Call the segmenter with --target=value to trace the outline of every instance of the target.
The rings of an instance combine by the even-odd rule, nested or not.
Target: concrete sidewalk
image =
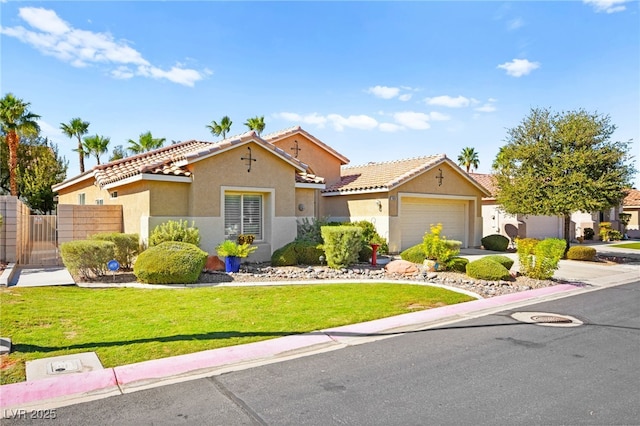
[[[0,386],[0,406],[4,415],[19,409],[48,409],[131,392],[143,389],[220,374],[333,350],[395,336],[409,331],[422,330],[510,309],[516,309],[531,304],[640,280],[640,264],[610,264],[569,261],[562,261],[554,277],[573,284],[564,284],[416,312],[383,319],[247,344],[87,372],[64,375],[45,379]],[[64,273],[58,269],[53,271],[31,271],[21,275],[24,281],[18,280],[19,284],[32,282],[36,284],[48,281],[49,272],[59,282],[68,281]],[[494,253],[481,250],[463,250],[461,255],[471,259]]]

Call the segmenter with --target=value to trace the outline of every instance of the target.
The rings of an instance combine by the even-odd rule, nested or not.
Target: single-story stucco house
[[[623,202],[623,212],[631,215],[626,230],[627,236],[630,238],[640,238],[640,191],[635,189],[629,189],[627,194]]]
[[[525,237],[542,239],[547,238],[563,238],[564,217],[560,216],[526,215],[510,215],[501,210],[496,201],[497,188],[493,176],[489,174],[471,173],[470,176],[490,192],[490,196],[482,199],[483,235],[500,234],[508,237],[512,240],[516,237],[524,238]],[[602,212],[587,213],[583,212],[574,212],[571,216],[571,240],[583,236],[585,228],[590,228],[594,230],[596,240],[598,235],[600,222],[611,222],[613,229],[620,229],[619,216],[622,207],[615,207]]]
[[[443,223],[445,236],[462,241],[464,247],[479,245],[482,234],[481,199],[491,194],[444,155],[440,155],[344,168],[349,162],[348,158],[297,126],[261,137],[252,131],[217,142],[187,141],[94,167],[93,169],[54,186],[60,204],[121,204],[123,211],[124,233],[139,233],[145,243],[154,227],[168,220],[187,220],[200,230],[202,249],[214,254],[215,246],[225,239],[234,239],[240,234],[253,234],[258,250],[250,258],[255,261],[267,261],[273,252],[296,237],[298,220],[324,217],[333,220],[368,220],[374,223],[379,233],[388,239],[391,252],[398,252],[420,242],[430,224]]]

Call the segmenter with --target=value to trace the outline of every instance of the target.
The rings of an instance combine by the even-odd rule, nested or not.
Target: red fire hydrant
[[[377,251],[380,246],[380,244],[376,244],[372,243],[370,245],[372,248],[372,255],[371,262],[372,266],[376,266],[377,264]]]

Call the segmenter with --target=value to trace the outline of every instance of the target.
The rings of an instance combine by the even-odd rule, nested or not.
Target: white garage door
[[[403,197],[401,201],[400,217],[402,240],[401,238],[402,251],[417,244],[422,243],[425,232],[429,231],[430,225],[441,223],[443,227],[442,235],[449,239],[461,241],[466,247],[466,216],[465,211],[466,201],[461,201],[423,198]]]

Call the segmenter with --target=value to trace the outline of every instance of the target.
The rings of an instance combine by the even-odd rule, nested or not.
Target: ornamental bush
[[[117,260],[122,269],[131,269],[134,259],[140,252],[139,238],[138,234],[110,233],[99,233],[90,237],[91,240],[112,241],[115,245],[115,250],[114,259]]]
[[[407,249],[401,252],[400,255],[401,259],[411,262],[415,263],[422,264],[426,257],[423,244],[418,244]]]
[[[318,245],[309,241],[293,241],[275,251],[274,252],[271,258],[271,266],[278,266],[311,265],[316,265],[320,263],[319,257],[324,255],[324,253],[318,246]]]
[[[514,263],[514,260],[506,256],[502,255],[490,255],[483,258],[488,259],[489,259],[497,262],[504,266],[507,270],[510,270]]]
[[[533,239],[527,238],[525,239],[516,239],[517,248],[521,274],[536,279],[549,279],[553,276],[553,272],[558,268],[558,263],[563,256],[566,245],[565,239],[550,238],[540,241]]]
[[[466,273],[472,278],[491,281],[508,280],[512,279],[508,269],[498,262],[487,257],[484,257],[466,264]]]
[[[503,235],[497,234],[494,234],[483,237],[481,240],[482,246],[487,250],[503,252],[507,251],[509,243],[509,239]]]
[[[584,228],[583,231],[583,235],[585,240],[593,240],[595,233],[593,229],[591,228]]]
[[[430,232],[424,234],[423,245],[426,258],[431,259],[442,265],[446,265],[450,259],[458,254],[460,250],[461,242],[450,239],[451,243],[447,240],[445,236],[441,235],[442,231],[442,224],[430,225]]]
[[[115,257],[116,246],[112,241],[92,240],[77,240],[60,244],[61,256],[64,264],[71,274],[80,278],[85,279],[104,275],[107,271],[107,263]]]
[[[347,267],[354,263],[358,260],[359,253],[362,247],[362,239],[361,235],[362,231],[361,227],[351,226],[322,226],[321,231],[322,237],[324,242],[322,246],[326,255],[328,267],[338,269]]]
[[[134,266],[134,273],[138,280],[145,283],[154,284],[185,284],[197,282],[206,262],[208,254],[191,243],[170,241],[161,243],[142,252],[138,257]]]
[[[468,265],[469,261],[468,259],[461,257],[457,257],[457,256],[450,259],[450,260],[446,266],[446,269],[451,271],[465,273],[466,271],[466,266]]]
[[[566,257],[570,260],[595,261],[596,255],[596,251],[593,247],[583,246],[572,246],[568,251]]]
[[[195,245],[199,247],[200,243],[200,237],[198,228],[195,228],[195,221],[189,228],[187,220],[182,220],[176,221],[170,220],[154,228],[149,238],[149,246],[152,247],[164,242],[171,241],[185,242]]]
[[[362,232],[361,236],[362,240],[362,247],[359,253],[359,260],[366,263],[372,256],[373,251],[370,244],[380,244],[377,253],[382,254],[388,254],[388,245],[386,240],[378,234],[374,224],[371,222],[363,220],[351,223],[344,223],[345,226],[356,226],[361,228]]]

